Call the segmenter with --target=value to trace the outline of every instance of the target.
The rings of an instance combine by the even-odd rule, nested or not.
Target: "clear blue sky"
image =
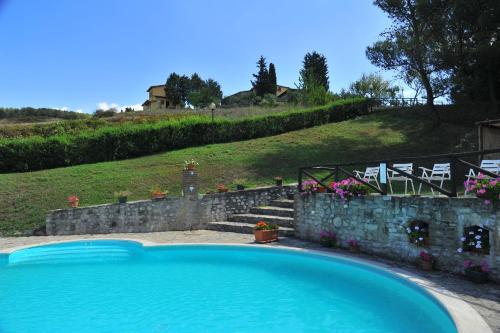
[[[197,72],[204,78],[213,78],[220,83],[225,95],[249,88],[252,73],[256,71],[255,64],[261,54],[276,65],[279,85],[295,86],[304,53],[315,50],[326,55],[329,65],[331,90],[336,91],[360,77],[362,73],[379,71],[365,58],[365,50],[391,22],[370,0],[290,0],[284,1],[188,0],[0,0],[0,106],[9,107],[29,106],[66,108],[92,113],[100,103],[115,104],[119,106],[141,104],[147,97],[146,89],[152,84],[163,84],[171,71],[188,74]],[[389,79],[391,74],[380,72]]]

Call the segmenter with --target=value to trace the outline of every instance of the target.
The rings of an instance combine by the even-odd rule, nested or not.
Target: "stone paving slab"
[[[409,264],[403,264],[364,254],[353,254],[347,251],[339,249],[325,249],[317,244],[290,238],[282,238],[279,243],[273,243],[268,246],[282,245],[299,248],[310,249],[351,256],[357,258],[375,261],[396,268],[406,270],[429,281],[429,287],[438,290],[444,288],[452,292],[468,303],[479,313],[483,316],[494,332],[500,333],[500,285],[491,283],[480,285],[472,283],[457,275],[443,272],[424,272]],[[252,234],[244,234],[203,230],[195,231],[178,231],[132,234],[77,235],[73,236],[44,236],[0,238],[0,252],[11,248],[48,242],[82,239],[101,239],[106,238],[143,240],[147,242],[162,243],[229,243],[252,244],[254,239]]]

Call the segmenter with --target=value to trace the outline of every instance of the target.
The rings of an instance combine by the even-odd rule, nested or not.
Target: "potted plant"
[[[199,164],[198,162],[193,159],[189,160],[186,160],[185,163],[185,170],[189,170],[190,171],[195,170],[196,166],[200,165]]]
[[[168,194],[168,191],[164,191],[159,188],[156,188],[151,191],[151,198],[154,200],[158,200],[165,199]]]
[[[477,179],[472,179],[464,182],[467,191],[475,194],[477,198],[483,199],[485,204],[489,205],[491,204],[495,204],[500,202],[500,177],[494,178],[486,178],[482,173],[478,173]]]
[[[432,271],[434,268],[435,263],[435,259],[433,255],[425,251],[421,251],[418,258],[419,258],[420,265],[423,270],[428,271]]]
[[[279,228],[277,225],[273,224],[269,224],[264,221],[259,221],[255,226],[254,230],[255,242],[260,243],[266,243],[279,240],[278,239],[278,232]]]
[[[79,205],[79,197],[75,195],[72,195],[67,198],[70,207],[75,208],[77,208]]]
[[[229,191],[229,190],[225,185],[221,183],[221,185],[220,183],[217,187],[217,191],[220,193],[224,193]]]
[[[319,187],[318,188],[318,183],[314,180],[306,180],[302,182],[301,186],[304,194],[313,194],[317,192]]]
[[[418,246],[427,246],[428,244],[428,233],[427,229],[423,223],[416,223],[406,228],[407,234],[408,234],[410,243],[414,244]]]
[[[329,247],[335,247],[337,242],[336,233],[332,231],[328,231],[322,230],[319,235],[319,240],[322,246]]]
[[[467,279],[473,282],[478,283],[485,283],[488,281],[488,277],[489,267],[486,261],[483,261],[479,264],[475,263],[471,260],[466,260],[464,263],[464,272]]]
[[[356,239],[352,239],[348,241],[349,248],[350,252],[356,253],[360,252],[360,248],[359,243]]]
[[[236,186],[236,190],[241,191],[245,189],[245,185],[246,179],[238,178],[233,181]]]
[[[369,194],[371,191],[369,187],[365,184],[353,178],[349,178],[336,182],[331,182],[330,187],[337,196],[342,199],[346,199],[348,200],[355,197],[362,197]]]
[[[114,193],[114,196],[118,198],[118,202],[121,204],[126,203],[127,201],[128,196],[132,195],[130,194],[132,193],[126,190],[124,191],[119,191]]]
[[[283,177],[281,176],[278,176],[274,177],[274,178],[276,186],[282,186],[283,184]]]

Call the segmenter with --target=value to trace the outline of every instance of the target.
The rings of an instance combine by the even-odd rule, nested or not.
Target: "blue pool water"
[[[173,332],[177,333],[208,332],[287,332],[386,333],[393,332],[416,333],[457,333],[456,328],[446,310],[426,292],[412,284],[376,268],[341,259],[287,250],[256,247],[199,245],[185,245],[143,248],[139,243],[120,241],[93,241],[68,243],[36,247],[17,251],[9,255],[0,255],[0,333],[27,332],[74,332]]]

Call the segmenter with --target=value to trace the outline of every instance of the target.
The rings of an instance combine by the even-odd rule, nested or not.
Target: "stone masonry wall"
[[[437,268],[448,271],[462,272],[464,260],[469,259],[479,262],[483,260],[487,261],[491,269],[490,277],[500,283],[500,211],[498,206],[485,205],[483,201],[475,198],[445,198],[389,196],[372,195],[345,202],[326,194],[317,193],[309,195],[295,195],[295,224],[296,236],[303,239],[318,241],[320,230],[335,231],[341,246],[346,246],[349,239],[359,240],[361,251],[403,261],[414,262],[423,249],[436,256]],[[490,255],[481,255],[468,252],[458,253],[457,249],[461,247],[461,239],[464,227],[474,225],[482,226],[490,230]],[[413,220],[423,220],[429,224],[429,246],[419,247],[410,243],[406,228]]]
[[[240,213],[245,213],[255,206],[267,205],[272,200],[286,197],[296,192],[296,186],[285,186],[281,187],[266,187],[241,191],[205,195],[200,197],[191,193],[187,194],[183,197],[170,197],[160,200],[147,200],[130,202],[123,204],[109,204],[76,208],[53,210],[46,215],[46,231],[48,235],[102,234],[111,233],[132,233],[203,229],[208,222],[217,221],[223,221],[233,214]]]

